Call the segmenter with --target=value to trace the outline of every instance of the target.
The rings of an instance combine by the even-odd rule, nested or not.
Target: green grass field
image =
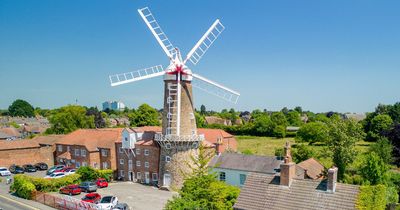
[[[294,138],[287,138],[279,139],[271,137],[242,136],[236,136],[238,143],[238,149],[241,153],[246,150],[250,150],[253,154],[258,155],[273,156],[276,148],[283,148],[287,140],[293,145],[297,143]],[[329,167],[333,164],[327,154],[328,149],[324,144],[316,144],[310,146],[317,151],[319,157],[315,157],[326,167]],[[356,147],[358,154],[355,160],[351,166],[355,166],[361,162],[363,154],[367,151],[371,143],[371,142],[360,141],[356,143]]]

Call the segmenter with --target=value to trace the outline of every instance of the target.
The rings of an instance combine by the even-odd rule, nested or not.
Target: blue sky
[[[39,0],[0,0],[0,108],[6,108],[17,98],[25,99],[35,106],[46,108],[54,108],[74,103],[76,98],[79,104],[89,106],[100,106],[104,100],[121,100],[133,108],[145,102],[160,109],[162,102],[162,77],[115,87],[109,85],[108,75],[159,65],[168,66],[168,60],[137,12],[138,8],[149,6],[158,21],[174,45],[179,47],[185,56],[217,17],[227,28],[206,54],[197,66],[190,66],[194,72],[223,84],[242,93],[237,105],[231,104],[199,90],[194,90],[196,107],[205,104],[208,109],[219,110],[232,107],[239,110],[265,109],[278,110],[285,106],[291,108],[298,106],[317,112],[333,111],[348,112],[371,112],[378,103],[390,104],[400,100],[400,26],[399,1],[240,1],[146,1],[120,0],[116,1],[102,0]]]

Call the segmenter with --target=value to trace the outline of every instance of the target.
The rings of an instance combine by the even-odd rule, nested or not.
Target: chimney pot
[[[338,168],[337,167],[333,167],[328,170],[328,176],[327,187],[327,191],[330,192],[334,193],[336,189],[337,176],[338,172]]]

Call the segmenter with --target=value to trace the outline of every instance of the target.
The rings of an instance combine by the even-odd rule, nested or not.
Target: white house
[[[224,181],[229,184],[240,187],[244,185],[246,179],[249,172],[256,172],[265,174],[269,174],[273,175],[279,172],[280,164],[283,162],[274,156],[265,156],[247,155],[232,153],[222,153],[221,155],[217,155],[210,161],[209,166],[211,171],[217,173],[219,180]]]

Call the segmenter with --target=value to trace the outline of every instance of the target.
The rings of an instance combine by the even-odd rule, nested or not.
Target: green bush
[[[82,166],[84,167],[81,167],[75,172],[81,176],[81,180],[84,181],[92,181],[98,178],[99,176],[98,170],[95,169],[91,167],[87,166]]]
[[[360,193],[359,193],[356,205],[357,209],[366,210],[384,210],[386,207],[386,190],[387,192],[386,186],[382,185],[376,185],[374,186],[360,186]]]
[[[27,176],[23,175],[17,175],[14,177],[14,181],[10,188],[11,190],[15,191],[15,192],[19,197],[27,199],[31,199],[33,195],[33,194],[36,190],[35,185],[27,179]]]
[[[113,176],[113,170],[109,169],[104,169],[106,170],[97,170],[98,174],[98,178],[103,178],[107,180],[108,182],[112,180],[111,179]]]

